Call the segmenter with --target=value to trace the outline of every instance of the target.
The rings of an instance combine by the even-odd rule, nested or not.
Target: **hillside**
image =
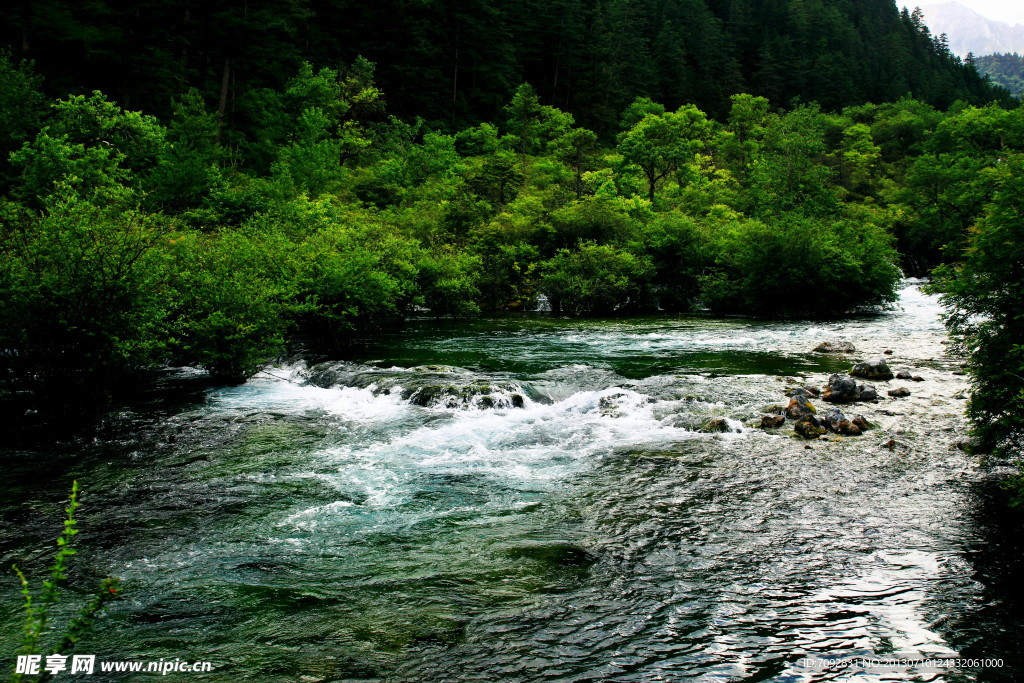
[[[546,103],[565,109],[606,137],[616,128],[620,111],[637,96],[647,96],[672,108],[691,102],[717,117],[726,114],[729,95],[742,91],[766,97],[777,107],[814,99],[828,110],[867,101],[892,101],[908,93],[941,108],[959,99],[979,104],[1001,96],[931,39],[924,26],[889,0],[797,0],[785,3],[766,0],[512,0],[394,0],[370,3],[347,0],[217,0],[206,3],[150,0],[125,11],[111,0],[80,4],[43,0],[11,7],[0,23],[0,37],[15,57],[33,58],[51,96],[100,89],[128,108],[169,116],[173,97],[195,86],[209,105],[220,111],[228,135],[250,135],[258,126],[260,89],[281,87],[304,60],[334,68],[362,55],[377,64],[375,80],[386,94],[388,111],[406,119],[421,116],[434,126],[451,129],[496,117],[518,83],[531,82]]]
[[[1017,98],[1024,96],[1024,57],[1016,53],[1008,54],[994,54],[977,57],[974,63],[980,74],[989,76],[993,82],[1007,89]]]
[[[921,6],[925,22],[936,37],[944,33],[948,36],[949,50],[960,57],[965,57],[969,53],[976,55],[986,55],[996,53],[1024,52],[1024,25],[1018,24],[1013,25],[989,19],[965,6],[955,1],[938,4]]]

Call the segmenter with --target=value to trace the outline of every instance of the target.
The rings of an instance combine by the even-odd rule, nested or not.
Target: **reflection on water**
[[[894,312],[842,321],[760,322],[689,317],[585,322],[532,316],[454,324],[418,323],[345,362],[273,368],[240,387],[211,389],[196,402],[139,405],[115,418],[100,440],[36,453],[7,453],[2,559],[44,569],[46,540],[59,528],[61,494],[73,476],[84,484],[81,549],[71,587],[81,595],[91,576],[112,573],[124,577],[126,592],[82,650],[113,658],[214,660],[218,668],[207,680],[660,680],[741,681],[909,680],[912,672],[834,673],[802,666],[804,656],[1002,657],[1006,670],[927,673],[921,680],[1012,680],[1020,659],[1019,538],[991,501],[987,481],[954,445],[962,436],[963,378],[952,374],[935,302],[911,286]],[[888,399],[861,409],[878,428],[858,438],[805,442],[752,427],[793,381],[823,383],[828,374],[889,350],[891,365],[924,375],[908,399]],[[13,580],[4,602],[4,646],[14,651],[19,605]],[[838,359],[809,352],[822,339],[850,339],[862,352]],[[705,434],[701,425],[720,416],[734,431]],[[32,461],[48,462],[44,479]]]

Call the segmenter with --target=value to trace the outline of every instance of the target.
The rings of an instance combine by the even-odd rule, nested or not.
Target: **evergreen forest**
[[[1024,57],[1016,53],[1007,53],[1005,54],[994,54],[974,57],[973,64],[981,75],[989,77],[993,83],[1005,88],[1014,96],[1019,99],[1024,97]]]

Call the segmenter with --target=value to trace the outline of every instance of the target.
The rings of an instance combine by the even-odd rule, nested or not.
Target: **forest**
[[[973,64],[981,75],[989,77],[993,83],[1005,88],[1013,95],[1019,99],[1024,97],[1024,57],[1015,53],[996,54],[973,57]]]
[[[984,254],[985,227],[1014,230],[1006,187],[1019,180],[1024,114],[1016,101],[949,52],[942,37],[932,37],[918,12],[898,12],[890,2],[761,2],[710,0],[531,3],[515,3],[233,3],[143,3],[130,13],[60,2],[24,3],[3,22],[11,50],[0,62],[0,183],[3,187],[0,340],[5,398],[41,407],[68,403],[95,406],[138,373],[168,365],[195,365],[228,382],[240,382],[293,345],[339,352],[374,331],[394,329],[412,312],[451,317],[533,308],[543,296],[557,314],[592,316],[646,311],[735,313],[759,316],[831,316],[893,300],[901,273],[922,276],[939,266],[963,311],[992,314],[1006,304],[963,276]],[[1000,354],[1021,352],[1009,320],[971,332],[970,339],[1003,339]],[[1003,408],[1021,400],[1010,391],[995,407],[978,400],[981,418],[1004,424]]]

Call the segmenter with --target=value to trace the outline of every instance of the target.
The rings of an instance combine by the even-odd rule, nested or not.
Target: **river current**
[[[78,651],[112,660],[211,660],[213,673],[161,676],[98,674],[80,680],[351,681],[1022,681],[1019,529],[1002,517],[999,488],[961,449],[966,381],[947,352],[937,302],[909,283],[894,310],[829,322],[665,317],[586,321],[527,316],[456,323],[416,322],[342,362],[298,362],[271,367],[240,387],[211,387],[200,373],[182,369],[110,419],[96,438],[29,451],[5,451],[1,564],[19,563],[38,578],[44,573],[72,478],[83,487],[78,553],[60,618],[78,608],[98,576],[119,575],[125,589]],[[830,374],[875,357],[924,380],[877,382],[881,401],[849,407],[875,426],[863,435],[807,441],[753,425],[795,385],[823,385]],[[1003,665],[825,669],[812,659],[857,657],[999,659]],[[1,645],[13,654],[19,630],[18,583],[10,573],[3,581]],[[852,341],[857,353],[825,355],[810,351],[822,340]],[[724,418],[728,432],[705,431],[712,418]],[[886,389],[909,387],[909,398],[888,398]]]

